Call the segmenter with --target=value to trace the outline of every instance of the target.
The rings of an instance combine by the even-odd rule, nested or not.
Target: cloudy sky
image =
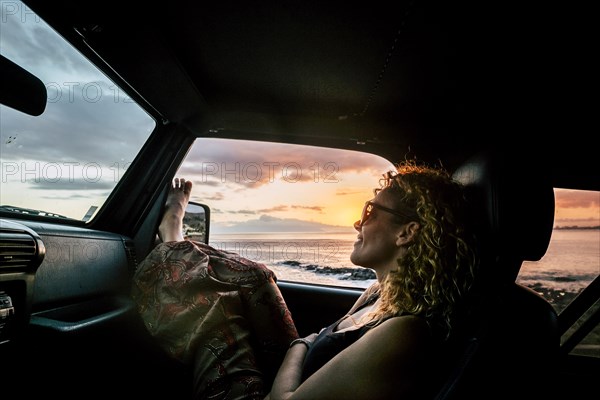
[[[0,204],[45,210],[78,219],[82,218],[91,206],[101,206],[155,126],[155,122],[122,91],[80,55],[68,47],[61,38],[20,2],[1,0],[0,53],[37,75],[49,90],[46,111],[39,117],[32,117],[0,105],[0,145],[1,177]],[[380,175],[392,166],[388,161],[375,156],[349,151],[337,151],[319,148],[214,139],[199,139],[177,174],[194,182],[193,199],[212,206],[213,232],[299,231],[327,232],[350,229],[352,222],[358,219],[363,203],[371,197]],[[557,211],[555,225],[600,226],[600,193],[563,190],[556,190]]]
[[[40,117],[34,117],[0,105],[0,137],[1,179],[0,204],[45,210],[78,219],[82,218],[90,206],[101,206],[155,126],[155,122],[124,93],[83,57],[67,45],[64,40],[20,2],[1,0],[0,5],[0,53],[40,78],[47,88],[48,98],[46,109]]]

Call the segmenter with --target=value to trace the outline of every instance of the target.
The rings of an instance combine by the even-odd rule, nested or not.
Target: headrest
[[[542,258],[548,248],[554,223],[554,191],[547,175],[542,170],[543,164],[524,157],[506,156],[498,153],[491,152],[479,154],[471,158],[454,172],[453,177],[464,184],[467,190],[467,196],[472,205],[475,221],[475,226],[487,254],[487,260],[493,260],[514,282],[523,261],[536,261]]]

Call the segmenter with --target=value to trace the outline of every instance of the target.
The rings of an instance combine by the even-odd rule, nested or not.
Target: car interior
[[[131,279],[138,264],[153,248],[169,185],[196,138],[219,138],[295,144],[357,151],[377,155],[393,163],[409,158],[442,165],[467,187],[483,256],[485,295],[470,324],[423,395],[438,400],[505,398],[581,398],[598,390],[595,380],[600,374],[600,342],[590,357],[571,352],[600,322],[600,280],[597,276],[560,314],[542,295],[516,281],[522,264],[543,259],[551,240],[555,215],[554,188],[600,192],[598,157],[586,120],[592,113],[583,93],[588,77],[586,10],[526,2],[519,5],[462,1],[411,0],[361,3],[330,1],[197,2],[181,0],[156,5],[109,1],[92,2],[23,0],[23,4],[89,60],[157,122],[150,135],[93,218],[83,221],[0,207],[0,353],[4,398],[31,396],[71,398],[114,396],[183,399],[191,397],[190,370],[166,356],[148,334],[130,297]],[[302,338],[344,315],[363,290],[280,280],[278,284]],[[48,84],[2,54],[0,103],[34,118],[45,112]],[[21,5],[3,2],[3,18]],[[208,244],[211,210],[206,205],[206,239]]]

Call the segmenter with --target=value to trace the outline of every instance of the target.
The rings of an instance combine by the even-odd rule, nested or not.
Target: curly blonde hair
[[[441,168],[418,165],[413,161],[408,161],[397,166],[397,171],[388,171],[380,181],[380,187],[374,190],[376,194],[384,189],[394,200],[394,208],[414,211],[414,217],[408,217],[398,223],[404,223],[415,220],[421,224],[413,243],[409,246],[405,255],[397,260],[398,267],[389,272],[384,278],[379,287],[381,304],[371,317],[375,321],[390,315],[409,314],[421,316],[425,318],[435,334],[444,340],[449,337],[456,319],[462,310],[468,294],[474,282],[479,260],[475,248],[474,238],[469,227],[467,207],[462,185]]]

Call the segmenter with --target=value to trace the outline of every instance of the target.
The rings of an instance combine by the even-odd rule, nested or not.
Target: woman
[[[320,332],[292,342],[267,399],[395,399],[424,398],[435,385],[437,360],[435,354],[453,334],[463,314],[468,311],[470,290],[474,282],[478,261],[468,226],[467,210],[462,186],[441,169],[429,168],[410,162],[399,166],[395,172],[388,172],[375,192],[375,197],[366,203],[360,220],[353,224],[358,233],[350,259],[356,265],[371,268],[376,272],[377,282],[367,289],[345,317]]]
[[[461,185],[451,179],[445,171],[408,162],[384,176],[374,198],[365,204],[361,218],[354,226],[358,233],[350,259],[356,265],[374,269],[378,281],[367,289],[345,317],[316,333],[305,338],[292,340],[266,399],[345,399],[424,398],[435,377],[437,361],[434,357],[437,352],[452,335],[468,305],[468,295],[476,273],[477,259],[467,225],[467,213]],[[167,211],[159,229],[161,239],[168,241],[181,241],[181,221],[192,184],[183,180],[176,180],[176,187],[169,196]]]

